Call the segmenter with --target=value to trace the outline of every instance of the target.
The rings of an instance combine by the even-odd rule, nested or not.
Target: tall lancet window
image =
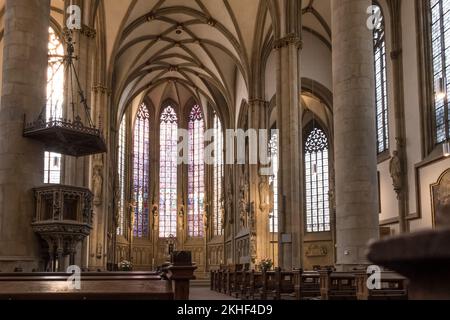
[[[311,129],[306,136],[305,149],[305,171],[306,193],[306,232],[325,232],[331,230],[330,225],[329,194],[329,149],[328,138],[323,130],[313,125]]]
[[[134,213],[133,235],[137,238],[146,238],[149,234],[148,225],[149,227],[149,187],[150,183],[149,179],[150,173],[150,161],[149,157],[150,151],[150,116],[147,108],[145,104],[142,104],[139,108],[137,113],[134,127],[133,148],[133,187]]]
[[[380,17],[379,22],[375,27],[373,32],[374,42],[375,73],[376,120],[377,136],[377,150],[379,154],[389,149],[389,127],[387,85],[386,51],[385,28],[385,23],[381,8],[377,5],[374,5],[376,16]]]
[[[171,106],[167,106],[162,113],[160,121],[160,173],[159,177],[160,181],[159,236],[162,238],[168,238],[171,236],[176,236],[177,228],[177,154],[178,132],[178,119],[175,111]]]
[[[214,129],[214,157],[213,180],[213,227],[215,236],[221,236],[223,233],[223,223],[222,223],[225,198],[223,187],[224,179],[224,141],[222,124],[220,118],[214,113]]]
[[[269,218],[269,229],[271,233],[278,233],[278,169],[278,134],[275,130],[271,136],[269,148],[272,164],[272,166],[274,169],[273,175],[269,179],[273,194],[273,208]]]
[[[126,208],[125,200],[126,196],[125,192],[126,172],[126,120],[126,116],[124,116],[121,123],[119,131],[118,152],[118,171],[119,185],[118,214],[118,218],[117,235],[121,236],[125,235],[124,231],[125,223],[125,206]]]
[[[450,91],[450,0],[430,0],[431,18],[431,30],[433,73],[434,84],[435,88],[434,111],[435,142],[438,144],[450,139],[450,123],[449,100],[448,94]]]
[[[204,234],[203,219],[204,209],[205,187],[204,183],[205,179],[204,144],[204,132],[205,126],[202,111],[200,105],[195,105],[192,109],[189,118],[188,126],[189,138],[189,154],[188,177],[188,235],[191,237],[202,237]]]
[[[47,93],[46,116],[46,120],[50,122],[50,119],[58,119],[62,118],[63,112],[64,90],[64,47],[62,41],[56,33],[54,29],[50,27],[49,30],[48,55],[47,82]],[[61,181],[61,162],[62,156],[59,154],[49,152],[45,152],[44,159],[44,183],[53,184],[59,184]]]

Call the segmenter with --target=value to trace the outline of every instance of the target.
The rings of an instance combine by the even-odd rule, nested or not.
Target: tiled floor
[[[191,287],[190,290],[190,300],[237,300],[227,295],[221,294],[217,292],[212,291],[207,287]]]

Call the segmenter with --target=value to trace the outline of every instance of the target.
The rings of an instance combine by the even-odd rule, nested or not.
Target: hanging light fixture
[[[445,98],[446,98],[447,94],[446,85],[446,81],[445,77],[439,77],[435,82],[435,94],[436,100],[441,100]]]
[[[91,110],[87,103],[87,100],[81,85],[74,63],[77,58],[74,55],[74,45],[71,32],[69,32],[66,38],[67,46],[67,53],[62,60],[67,75],[68,89],[67,113],[63,118],[61,115],[46,119],[47,104],[43,106],[42,110],[37,119],[33,122],[27,123],[24,116],[24,127],[23,136],[32,139],[39,141],[43,144],[46,151],[56,153],[77,157],[87,156],[107,152],[106,142],[100,129],[96,128],[91,118]],[[83,124],[81,115],[84,114],[85,119]]]

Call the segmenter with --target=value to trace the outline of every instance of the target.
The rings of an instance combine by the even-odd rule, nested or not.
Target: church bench
[[[301,300],[312,299],[317,298],[321,296],[320,289],[320,274],[316,271],[305,271],[301,270],[294,270],[294,282],[295,300]]]
[[[328,270],[319,270],[320,278],[320,292],[322,300],[357,300],[356,291],[356,278],[354,273],[350,272],[335,272]]]
[[[241,285],[243,281],[243,277],[244,271],[234,271],[236,272],[231,272],[231,275],[230,286],[228,294],[237,298],[238,298],[241,290]]]
[[[243,298],[249,300],[254,300],[257,294],[261,289],[263,285],[263,277],[262,273],[258,272],[255,272],[255,270],[251,270],[249,275],[249,279],[247,288],[245,289],[245,293]]]
[[[161,274],[153,272],[89,272],[80,274],[80,289],[72,289],[68,280],[74,274],[54,273],[0,273],[0,300],[109,300],[126,300],[130,299],[147,300],[189,300],[189,281],[196,278],[192,275],[197,267],[192,264],[190,252],[173,252],[172,261],[163,268]]]
[[[159,276],[152,275],[148,276],[142,275],[117,275],[112,274],[99,276],[90,274],[81,274],[81,290],[69,288],[68,280],[71,274],[59,274],[55,275],[15,275],[6,274],[0,275],[0,300],[119,300],[137,299],[150,300],[170,300],[174,299],[174,293],[170,282],[162,280]]]
[[[251,274],[251,271],[247,270],[244,270],[242,273],[241,283],[239,285],[239,291],[236,295],[236,298],[240,298],[239,297],[243,299],[247,296],[247,291],[249,290]]]
[[[408,300],[407,282],[406,278],[399,275],[394,272],[383,271],[380,275],[380,283],[381,289],[368,289],[367,282],[370,276],[370,275],[363,271],[355,274],[356,278],[357,288],[357,300]]]
[[[293,300],[295,297],[295,272],[289,271],[284,271],[280,268],[275,269],[275,288],[273,296],[275,300]]]
[[[274,298],[275,294],[276,286],[276,272],[272,271],[265,271],[263,270],[261,274],[261,287],[256,292],[255,298],[259,300],[267,300],[271,298]]]

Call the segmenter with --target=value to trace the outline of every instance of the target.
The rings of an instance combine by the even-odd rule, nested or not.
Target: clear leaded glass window
[[[307,134],[307,138],[305,144],[305,171],[306,193],[306,228],[307,232],[325,232],[330,230],[329,190],[329,150],[328,139],[324,131],[319,128],[315,127]]]
[[[124,236],[124,229],[125,223],[124,219],[125,215],[125,197],[126,167],[125,168],[126,162],[126,116],[124,116],[120,126],[119,132],[118,151],[118,168],[119,188],[118,211],[118,217],[119,215],[117,230],[117,235]]]
[[[269,180],[273,193],[273,208],[271,213],[269,217],[269,224],[270,222],[269,228],[271,233],[278,233],[278,172],[279,171],[275,170]],[[278,134],[275,130],[272,135],[269,143],[269,147],[272,164],[273,168],[278,169]]]
[[[377,141],[377,150],[379,154],[389,149],[389,136],[388,107],[387,84],[386,52],[385,29],[385,23],[381,8],[377,5],[373,5],[376,11],[376,15],[380,17],[379,23],[375,28],[373,33],[374,41],[375,74],[375,79],[376,115]]]
[[[171,236],[176,236],[177,226],[177,158],[178,126],[178,120],[175,111],[171,106],[167,106],[161,115],[160,124],[160,199],[159,234],[161,238],[168,238]]]
[[[150,118],[148,110],[145,104],[142,104],[139,108],[136,117],[134,132],[133,149],[133,187],[134,213],[134,218],[133,235],[137,238],[144,238],[148,237],[149,211],[149,189],[150,161],[149,157],[150,153]]]
[[[224,142],[222,124],[220,118],[214,113],[214,157],[213,180],[213,187],[214,191],[213,198],[213,227],[215,236],[220,236],[223,234],[222,217],[222,212],[224,204],[223,179],[224,181]]]
[[[201,237],[204,235],[203,220],[205,189],[205,182],[204,145],[204,120],[200,106],[196,105],[192,108],[189,118],[188,126],[189,138],[189,154],[188,177],[188,235],[191,237]]]
[[[435,142],[438,144],[443,142],[450,138],[450,117],[448,103],[448,92],[450,92],[450,0],[430,0],[431,18],[431,29],[433,76],[435,87],[434,112]]]
[[[62,42],[56,33],[54,29],[50,27],[49,30],[48,53],[47,84],[47,93],[46,116],[47,122],[51,119],[57,119],[62,118],[64,95],[64,47]],[[44,183],[55,184],[59,184],[61,181],[61,161],[62,157],[60,154],[45,152],[44,159]]]

